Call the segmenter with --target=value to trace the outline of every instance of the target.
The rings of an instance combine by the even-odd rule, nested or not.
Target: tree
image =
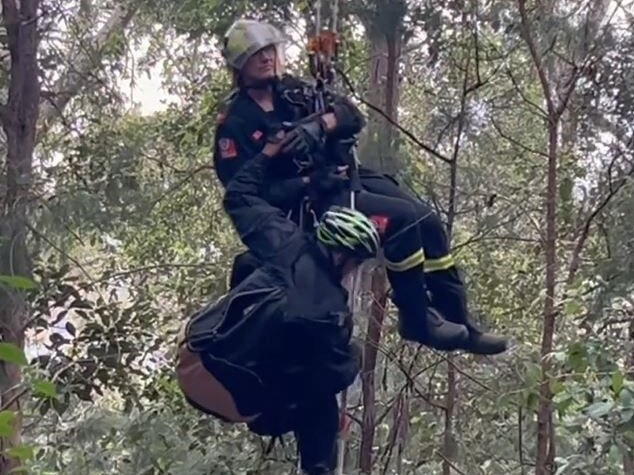
[[[567,55],[560,54],[552,58],[542,53],[541,43],[535,40],[525,0],[518,0],[523,39],[526,43],[541,87],[545,109],[537,105],[547,127],[547,179],[545,205],[545,219],[546,227],[544,242],[546,265],[544,319],[541,354],[542,360],[542,377],[540,389],[540,403],[538,413],[536,475],[545,475],[555,471],[556,444],[555,431],[552,415],[552,394],[549,357],[552,351],[558,305],[557,284],[558,268],[557,257],[558,235],[557,217],[558,211],[558,170],[560,163],[561,130],[563,116],[569,109],[571,99],[574,95],[580,79],[605,52],[603,38],[606,33],[597,25],[607,8],[607,2],[590,2],[585,13],[584,34],[580,51],[569,51]],[[569,285],[574,280],[579,254],[585,243],[583,231],[577,241],[577,247],[573,254],[568,280]],[[557,5],[551,2],[537,9],[542,17],[559,13]],[[572,132],[568,131],[568,141],[575,133],[576,118],[571,116]],[[561,10],[566,11],[565,5]]]
[[[31,199],[32,169],[40,96],[40,88],[37,55],[39,39],[38,28],[38,0],[4,0],[2,4],[10,61],[8,98],[1,111],[3,129],[6,135],[7,150],[3,176],[2,211],[0,218],[0,274],[9,278],[0,289],[0,330],[3,342],[10,343],[22,349],[24,345],[23,326],[28,315],[28,305],[24,287],[30,288],[31,271],[27,246],[27,217]],[[0,362],[0,385],[2,408],[14,411],[15,417],[12,435],[3,437],[0,464],[0,473],[9,473],[17,466],[17,462],[9,456],[7,451],[19,443],[20,426],[19,403],[21,375],[20,369],[15,362],[5,361]]]
[[[376,473],[527,473],[553,462],[560,475],[580,472],[607,475],[631,472],[634,404],[631,364],[632,143],[634,56],[631,5],[605,2],[526,2],[523,17],[516,2],[448,2],[426,5],[357,1],[339,3],[343,79],[342,85],[369,114],[368,134],[362,137],[361,162],[396,172],[401,184],[432,202],[451,230],[454,255],[465,275],[474,313],[486,315],[486,324],[515,338],[511,352],[494,358],[442,354],[400,342],[393,310],[370,299],[357,323],[366,345],[362,401],[355,386],[349,393],[346,409],[353,423],[346,443],[346,470]],[[0,355],[22,364],[22,383],[2,397],[10,410],[0,413],[0,433],[9,433],[3,418],[12,411],[23,419],[22,442],[9,454],[25,462],[30,473],[150,473],[230,473],[256,469],[280,474],[295,462],[293,453],[279,446],[265,456],[265,443],[239,426],[230,427],[201,416],[184,401],[171,375],[173,344],[182,317],[223,293],[232,257],[241,247],[219,204],[222,191],[211,170],[210,155],[217,106],[231,85],[217,53],[220,36],[238,14],[267,17],[303,38],[313,19],[312,8],[292,2],[240,2],[230,7],[216,2],[65,2],[39,1],[37,54],[41,87],[36,149],[28,192],[18,182],[13,195],[2,189],[3,205],[14,196],[14,206],[5,206],[1,230],[13,233],[23,210],[25,271],[10,275],[7,255],[17,263],[20,255],[3,253],[0,280],[21,320],[31,365],[0,345]],[[147,112],[133,106],[129,87],[143,74],[158,75],[169,97],[161,111]],[[542,356],[547,288],[552,291],[553,270],[545,269],[555,250],[553,346]],[[541,61],[556,114],[556,178],[554,187],[549,139],[553,124],[536,60]],[[1,82],[8,104],[17,104],[10,72],[14,64],[8,49]],[[7,158],[10,150],[8,129],[22,134],[3,113]],[[546,239],[546,211],[557,218]],[[304,73],[304,55],[288,66]],[[400,7],[395,17],[384,13],[389,3]],[[7,359],[4,374],[21,374]],[[23,33],[34,23],[22,22]]]

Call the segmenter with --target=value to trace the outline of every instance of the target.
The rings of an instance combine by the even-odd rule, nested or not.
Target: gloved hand
[[[312,121],[298,125],[286,133],[281,143],[282,152],[285,153],[301,155],[315,150],[323,139],[325,135],[325,126],[320,118],[318,118]]]
[[[310,187],[316,191],[322,192],[331,192],[340,190],[348,180],[346,172],[348,166],[330,167],[325,167],[317,169],[309,174]]]
[[[283,130],[278,130],[275,134],[271,134],[267,136],[267,140],[262,150],[262,153],[270,157],[275,157],[280,153],[282,146],[282,142],[284,135]]]

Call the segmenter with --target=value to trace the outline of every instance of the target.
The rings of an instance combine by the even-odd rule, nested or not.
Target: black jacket
[[[215,133],[214,154],[214,166],[219,179],[225,188],[236,173],[243,165],[261,152],[269,135],[277,132],[283,121],[292,122],[311,115],[314,111],[314,90],[308,82],[286,75],[277,83],[274,96],[274,111],[270,113],[264,112],[244,90],[237,91],[231,98],[227,105],[220,113]],[[263,188],[264,197],[272,204],[286,211],[294,208],[307,191],[299,173],[300,169],[294,157],[279,157],[267,171],[265,179],[267,186]],[[326,99],[326,112],[332,112],[337,116],[338,128],[330,133],[323,154],[332,158],[340,140],[349,138],[360,132],[365,124],[365,119],[357,107],[345,97],[328,90],[325,95]]]
[[[190,320],[187,337],[191,350],[201,354],[206,367],[231,392],[241,413],[248,414],[284,411],[300,400],[313,397],[317,391],[334,395],[351,384],[359,371],[360,360],[357,347],[351,344],[352,318],[347,304],[348,294],[339,282],[341,277],[331,263],[326,251],[308,235],[304,233],[278,209],[262,198],[262,183],[266,170],[268,158],[257,154],[229,182],[224,200],[224,206],[243,242],[264,265],[247,277],[218,302],[205,308]]]

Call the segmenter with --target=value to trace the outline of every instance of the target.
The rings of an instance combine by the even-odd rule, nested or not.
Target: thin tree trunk
[[[454,355],[449,355],[447,359],[447,393],[445,399],[445,421],[443,437],[443,460],[442,465],[443,475],[451,475],[451,461],[454,457],[456,444],[452,429],[456,403],[456,374],[454,364]]]
[[[542,380],[540,386],[540,403],[538,411],[538,454],[536,466],[536,475],[545,475],[551,473],[554,468],[555,449],[554,438],[554,430],[552,416],[552,400],[553,396],[550,386],[550,365],[546,356],[552,352],[556,317],[555,297],[557,272],[556,251],[557,223],[556,219],[557,199],[557,171],[558,151],[557,147],[559,122],[557,117],[550,115],[549,120],[548,174],[547,183],[546,216],[546,298],[544,308],[544,323],[541,352],[542,360]]]
[[[363,366],[361,375],[363,399],[363,425],[360,452],[360,465],[361,473],[368,474],[372,473],[374,436],[375,436],[375,413],[376,389],[374,376],[376,368],[378,348],[380,342],[387,301],[386,289],[387,285],[385,272],[377,268],[372,272],[371,285],[373,297],[364,350]]]
[[[631,447],[625,447],[626,452],[623,455],[623,471],[624,475],[634,475],[634,449]],[[628,379],[634,378],[634,356],[634,347],[630,352],[626,361],[626,368],[630,369],[627,374]],[[629,330],[629,339],[630,343],[634,343],[634,319],[630,321]]]
[[[376,390],[374,382],[374,375],[376,368],[377,354],[387,302],[387,277],[384,271],[376,269],[372,277],[372,291],[373,299],[371,315],[367,333],[364,354],[364,365],[362,377],[363,403],[363,425],[359,458],[362,473],[371,474],[373,462],[373,450],[375,431],[375,412]],[[400,59],[401,34],[396,25],[394,31],[385,32],[381,25],[369,25],[372,55],[368,64],[370,71],[370,101],[381,108],[391,120],[396,120],[399,95],[397,78]],[[377,114],[372,114],[365,143],[362,149],[361,158],[365,165],[384,172],[393,172],[397,170],[396,157],[398,151],[393,140],[394,132],[384,118]]]
[[[0,196],[1,202],[0,227],[0,275],[30,277],[31,273],[26,244],[26,219],[32,171],[32,162],[40,96],[37,59],[38,40],[37,25],[38,0],[2,0],[3,18],[7,32],[10,55],[10,80],[7,103],[2,109],[2,124],[7,140],[6,170],[4,196]],[[18,461],[6,456],[6,450],[18,444],[21,430],[19,390],[22,376],[17,365],[0,362],[0,389],[3,408],[16,412],[13,435],[1,441],[3,455],[0,459],[0,474],[8,474],[18,466]],[[28,308],[24,294],[17,289],[0,286],[0,331],[2,340],[23,348],[24,338],[22,323],[26,317]]]
[[[467,58],[463,67],[465,72],[463,81],[460,108],[460,114],[458,118],[456,135],[450,168],[450,185],[448,201],[447,226],[447,233],[450,241],[452,236],[456,213],[456,202],[458,167],[458,159],[465,120],[467,97],[470,91],[469,82],[470,57]],[[444,475],[450,475],[452,467],[451,460],[455,458],[456,446],[455,437],[453,433],[453,422],[457,401],[457,376],[454,364],[454,357],[451,353],[447,359],[447,392],[445,400],[445,422],[443,442],[443,448],[444,456],[442,466]]]
[[[561,112],[557,108],[554,102],[552,87],[547,76],[546,70],[531,33],[526,9],[525,0],[518,0],[524,40],[527,44],[542,88],[542,92],[547,106],[548,154],[546,197],[546,225],[545,248],[546,268],[545,285],[544,320],[541,351],[541,380],[539,392],[540,396],[537,418],[537,449],[535,471],[535,475],[547,475],[553,472],[555,455],[554,430],[552,419],[552,392],[550,388],[550,364],[546,356],[552,351],[556,317],[555,293],[556,289],[557,267],[556,255],[557,245],[557,186],[558,140]]]
[[[399,86],[398,77],[402,41],[398,32],[388,33],[374,31],[370,38],[370,52],[369,71],[370,83],[368,97],[368,101],[381,110],[393,121],[397,121],[398,117]],[[368,167],[388,173],[398,172],[400,163],[395,142],[396,131],[381,114],[372,111],[369,115],[367,130],[365,135],[362,149],[366,152],[362,156],[364,164]]]

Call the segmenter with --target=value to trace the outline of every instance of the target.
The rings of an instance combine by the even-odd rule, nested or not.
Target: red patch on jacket
[[[220,155],[224,159],[228,159],[237,157],[237,149],[234,140],[229,138],[222,138],[218,140],[218,144]]]
[[[389,219],[387,216],[379,215],[373,215],[369,217],[372,222],[373,222],[381,236],[384,235],[388,224],[389,224]]]

